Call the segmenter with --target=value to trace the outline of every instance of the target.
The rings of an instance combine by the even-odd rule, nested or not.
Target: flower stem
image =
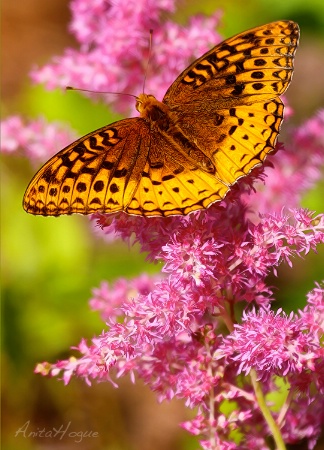
[[[285,401],[282,407],[279,415],[277,420],[280,427],[282,425],[285,419],[285,416],[288,410],[294,394],[294,392],[292,388],[290,388],[289,392]]]
[[[214,387],[211,387],[210,391],[209,400],[209,440],[211,448],[211,449],[215,449],[217,448],[216,443],[216,430],[214,422],[215,422],[215,404]],[[206,351],[209,357],[210,357],[210,361],[212,361],[211,349],[208,343],[205,344]],[[207,372],[209,376],[213,376],[212,366],[210,364],[207,368]]]
[[[287,450],[281,434],[280,429],[278,425],[274,419],[266,403],[261,387],[261,385],[257,379],[256,371],[251,370],[250,375],[255,394],[258,404],[263,415],[268,425],[273,437],[276,444],[276,450]]]

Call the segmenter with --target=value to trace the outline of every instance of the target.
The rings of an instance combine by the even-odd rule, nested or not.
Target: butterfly
[[[136,107],[141,116],[118,121],[90,133],[60,151],[41,168],[31,181],[24,195],[23,206],[28,213],[47,216],[77,213],[90,214],[97,212],[108,213],[123,211],[131,215],[152,216],[184,215],[208,207],[212,204],[223,199],[235,182],[251,172],[253,168],[262,164],[268,153],[274,149],[283,117],[283,104],[279,96],[285,92],[292,78],[294,57],[299,37],[299,26],[292,21],[277,21],[245,31],[220,43],[203,55],[182,72],[169,88],[161,103],[153,95],[141,94],[136,97]]]

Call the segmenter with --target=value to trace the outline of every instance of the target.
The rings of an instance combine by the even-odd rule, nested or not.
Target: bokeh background
[[[35,364],[41,360],[54,361],[69,356],[69,347],[78,343],[81,337],[89,338],[101,332],[103,325],[96,313],[90,312],[87,303],[91,295],[91,289],[98,286],[103,279],[111,282],[119,277],[129,278],[142,272],[155,273],[161,268],[146,262],[138,247],[129,248],[121,242],[106,244],[91,233],[88,218],[78,216],[54,218],[33,217],[24,212],[21,205],[24,190],[35,170],[25,158],[3,157],[1,183],[2,323],[2,448],[6,450],[52,449],[157,450],[198,449],[197,440],[178,427],[179,422],[193,416],[179,401],[158,405],[154,394],[138,380],[135,386],[126,379],[119,380],[120,389],[115,389],[108,383],[98,384],[88,387],[83,381],[74,380],[66,387],[59,381],[33,374]],[[117,119],[104,105],[94,105],[77,93],[48,92],[39,87],[32,86],[27,74],[33,66],[45,64],[54,55],[62,53],[65,47],[77,45],[67,30],[70,14],[67,0],[2,0],[2,117],[18,113],[31,118],[41,114],[50,119],[68,121],[81,135]],[[201,12],[208,14],[217,8],[224,11],[221,30],[225,38],[256,25],[280,19],[292,19],[300,24],[302,36],[297,55],[295,76],[286,96],[295,111],[294,122],[299,124],[324,105],[324,4],[322,0],[271,0],[193,1],[181,1],[176,17],[183,25],[191,14]],[[306,293],[314,287],[314,280],[323,279],[324,253],[322,249],[318,254],[311,253],[303,259],[296,260],[292,269],[285,266],[280,267],[278,278],[271,278],[270,283],[278,287],[278,305],[282,304],[287,311],[303,306]],[[27,437],[29,431],[67,427],[70,422],[69,431],[90,431],[99,433],[99,437],[86,439],[77,444],[70,439]],[[323,181],[304,197],[302,205],[323,213]],[[26,433],[14,434],[29,421]],[[317,449],[324,449],[323,444],[319,443]],[[302,442],[298,449],[306,448]]]

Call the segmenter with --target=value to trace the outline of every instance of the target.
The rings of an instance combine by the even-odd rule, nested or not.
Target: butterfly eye
[[[137,111],[141,113],[141,112],[143,109],[143,105],[142,101],[140,101],[137,97],[135,105]]]

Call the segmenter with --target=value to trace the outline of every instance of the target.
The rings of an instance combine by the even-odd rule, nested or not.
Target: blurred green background
[[[102,280],[112,281],[122,276],[129,277],[145,272],[155,273],[160,267],[148,264],[137,246],[130,248],[119,242],[105,244],[91,233],[88,219],[80,216],[53,218],[35,217],[25,214],[21,205],[23,193],[34,171],[26,159],[15,157],[2,157],[1,195],[2,315],[2,448],[6,450],[17,449],[102,449],[109,450],[194,449],[198,447],[196,439],[189,437],[177,424],[193,415],[178,401],[157,406],[154,394],[139,382],[134,386],[127,380],[120,380],[120,389],[116,390],[108,383],[88,387],[81,380],[74,380],[66,387],[55,379],[44,378],[33,374],[34,365],[41,360],[55,361],[69,356],[69,347],[78,343],[81,337],[91,338],[102,331],[103,325],[97,314],[89,311],[87,302],[91,296],[91,289],[98,286]],[[76,45],[73,39],[67,32],[69,17],[68,1],[64,0],[45,2],[41,0],[4,0],[2,4],[2,32],[3,36],[2,73],[2,116],[19,113],[29,117],[36,117],[41,114],[50,119],[68,121],[81,135],[117,119],[105,106],[92,103],[76,93],[47,92],[40,87],[32,87],[27,75],[34,64],[44,65],[54,55],[61,54],[66,46]],[[191,14],[199,12],[209,13],[218,8],[224,11],[222,33],[226,37],[254,26],[280,19],[292,19],[300,24],[302,36],[297,56],[295,76],[287,96],[296,113],[294,120],[297,124],[306,119],[324,104],[324,5],[322,0],[299,0],[191,1],[181,2],[176,18],[184,25]],[[278,278],[271,279],[270,283],[278,287],[278,300],[283,303],[285,309],[303,307],[305,295],[323,276],[324,253],[322,249],[317,255],[312,253],[303,259],[295,260],[293,269],[281,266]],[[70,422],[70,431],[91,431],[99,433],[99,437],[85,439],[78,443],[66,440],[26,437],[29,431],[67,427]],[[319,212],[323,210],[324,183],[320,183],[304,198],[303,205]],[[26,433],[14,434],[27,423]]]

